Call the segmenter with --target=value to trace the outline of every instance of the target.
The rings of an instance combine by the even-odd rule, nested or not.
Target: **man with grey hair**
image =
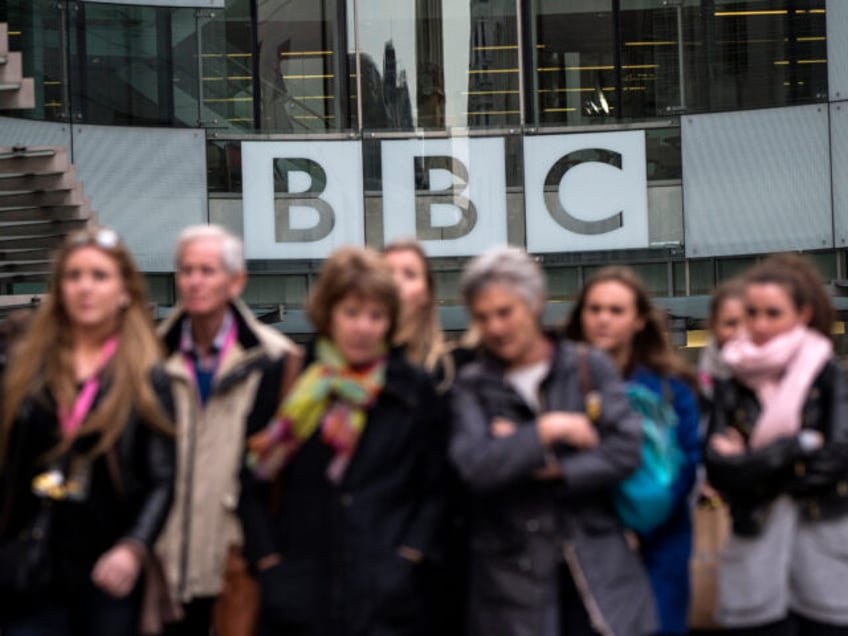
[[[209,636],[214,604],[228,576],[234,576],[244,565],[239,551],[244,539],[237,514],[245,433],[269,422],[280,400],[287,360],[296,362],[300,352],[284,335],[256,320],[239,298],[247,279],[241,241],[222,227],[209,225],[187,227],[178,238],[176,249],[176,282],[180,303],[159,329],[167,354],[166,368],[171,378],[175,403],[178,461],[174,505],[156,549],[173,599],[182,605],[183,620],[166,628],[166,634]],[[259,608],[241,607],[239,611],[247,614]]]
[[[472,636],[535,636],[588,635],[637,636],[653,632],[656,626],[652,593],[638,557],[629,547],[612,504],[611,489],[639,466],[641,446],[640,420],[630,409],[616,368],[604,354],[546,335],[542,323],[545,291],[544,277],[536,261],[517,247],[496,247],[470,261],[462,276],[461,289],[473,325],[479,335],[484,355],[463,369],[453,388],[453,428],[449,453],[472,496],[469,632]],[[581,386],[580,376],[591,378],[591,390]]]

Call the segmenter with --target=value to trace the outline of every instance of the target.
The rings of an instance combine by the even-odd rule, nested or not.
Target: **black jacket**
[[[407,546],[428,554],[442,514],[441,488],[445,463],[444,436],[439,434],[441,404],[426,373],[406,362],[400,350],[390,353],[385,387],[368,413],[366,425],[340,486],[330,483],[324,473],[332,455],[317,433],[301,447],[276,484],[269,512],[267,490],[254,481],[247,470],[240,504],[245,538],[245,551],[251,562],[271,553],[280,553],[282,564],[261,575],[264,602],[263,621],[267,633],[339,636],[368,636],[418,633],[421,628],[419,568],[398,555],[398,547]]]
[[[817,451],[805,451],[798,436],[782,438],[762,448],[731,456],[720,455],[710,448],[709,437],[733,427],[747,442],[762,408],[754,392],[734,379],[716,381],[707,439],[704,455],[709,481],[729,503],[735,533],[744,536],[756,535],[760,530],[770,502],[783,493],[793,495],[799,503],[803,517],[810,520],[835,518],[848,513],[848,388],[844,372],[835,358],[827,363],[815,380],[802,409],[802,429],[818,431],[824,436],[825,445]]]
[[[89,582],[92,567],[99,557],[122,539],[135,540],[151,550],[162,527],[172,502],[174,471],[174,445],[172,437],[145,423],[133,411],[112,450],[98,456],[91,464],[89,497],[81,501],[59,501],[54,504],[53,546],[56,568],[54,584],[60,587],[80,585]],[[23,401],[12,431],[0,481],[0,539],[16,535],[28,524],[38,510],[39,504],[30,487],[33,477],[45,470],[45,454],[58,443],[59,432],[55,403],[51,395],[45,391]],[[167,413],[171,408],[169,381],[162,371],[158,369],[151,374],[154,389]],[[91,434],[76,440],[67,458],[60,460],[64,465],[86,453],[97,442]]]

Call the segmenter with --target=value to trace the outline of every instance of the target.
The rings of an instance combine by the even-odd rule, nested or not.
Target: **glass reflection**
[[[275,0],[259,0],[257,7],[258,12],[259,70],[261,97],[261,129],[271,132],[320,132],[347,129],[355,125],[355,113],[351,113],[349,56],[344,30],[338,26],[346,23],[346,3],[329,0],[294,0],[286,3]]]
[[[196,46],[194,38],[195,21],[194,10],[77,3],[76,23],[71,31],[71,91],[72,113],[74,120],[89,123],[134,125],[197,125],[195,109],[191,118],[179,120],[175,105],[179,101],[195,102],[196,82],[191,81],[179,86],[174,80],[181,73],[190,78],[196,77]]]
[[[458,127],[502,125],[519,122],[518,52],[514,0],[500,0],[460,2],[444,0],[383,0],[360,4],[358,29],[363,100],[363,125],[370,129],[410,130],[415,128],[438,129]]]
[[[16,110],[12,114],[17,117],[45,121],[67,121],[69,116],[68,82],[65,71],[66,63],[66,30],[62,13],[54,0],[32,0],[27,2],[9,2],[2,12],[2,17],[8,24],[9,50],[22,52],[23,76],[34,78],[36,105],[34,109]]]
[[[534,35],[532,91],[537,123],[545,125],[584,124],[608,120],[617,115],[616,86],[620,85],[620,70],[616,66],[616,51],[611,0],[604,0],[588,3],[566,3],[549,0],[533,0],[533,19],[531,25]]]

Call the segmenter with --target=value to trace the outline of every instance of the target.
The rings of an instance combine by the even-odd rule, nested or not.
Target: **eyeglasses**
[[[117,247],[120,242],[120,238],[116,232],[108,228],[99,228],[94,230],[80,230],[68,235],[67,244],[73,246],[95,245],[103,249],[111,250]]]

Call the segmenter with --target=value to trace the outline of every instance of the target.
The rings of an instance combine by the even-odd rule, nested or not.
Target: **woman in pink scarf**
[[[719,565],[718,619],[737,634],[802,635],[848,634],[848,601],[843,586],[848,577],[848,392],[843,372],[834,356],[830,335],[834,312],[817,273],[807,261],[797,255],[776,255],[756,266],[745,278],[745,331],[721,350],[732,377],[716,382],[705,457],[710,482],[729,503],[734,527]]]

